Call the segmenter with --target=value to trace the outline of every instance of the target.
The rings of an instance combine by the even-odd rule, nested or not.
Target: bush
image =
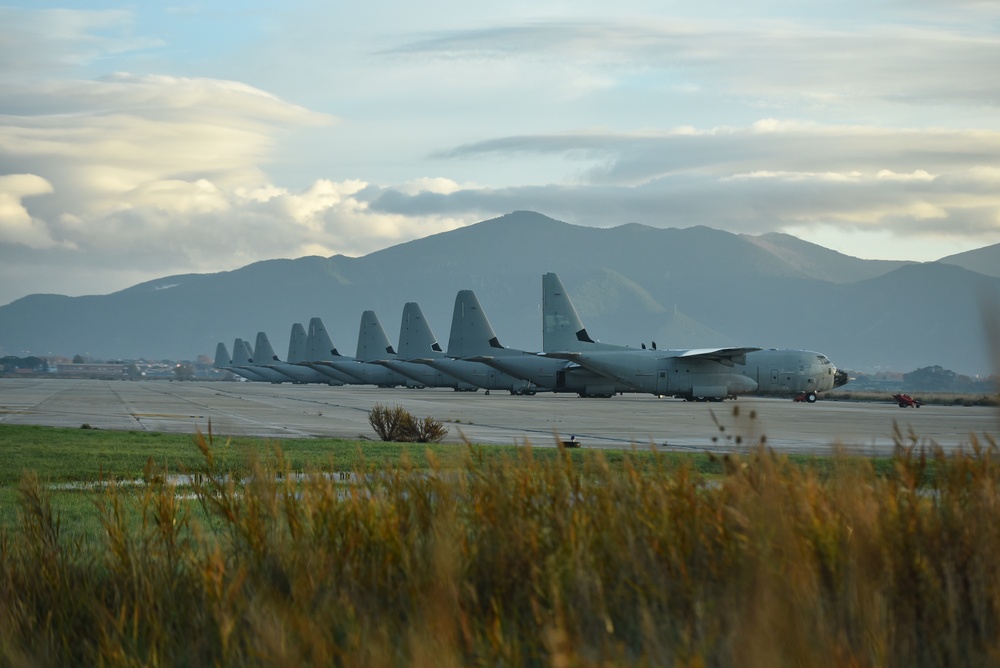
[[[402,435],[411,429],[412,416],[400,405],[390,407],[376,402],[368,414],[369,423],[381,440],[398,442],[403,440]]]
[[[415,418],[400,405],[390,407],[376,402],[368,414],[369,422],[381,440],[395,442],[418,442],[422,443],[439,442],[446,436],[449,430],[439,420],[429,417],[423,419]]]
[[[449,429],[443,425],[441,421],[428,417],[422,419],[411,418],[413,440],[422,443],[439,442],[448,434]]]

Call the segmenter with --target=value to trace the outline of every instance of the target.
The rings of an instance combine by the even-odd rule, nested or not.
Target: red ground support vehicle
[[[923,403],[922,401],[913,398],[907,394],[900,393],[892,395],[893,399],[898,402],[899,407],[903,408],[912,407],[919,408]]]

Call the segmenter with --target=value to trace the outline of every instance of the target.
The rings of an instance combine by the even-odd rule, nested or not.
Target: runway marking
[[[154,413],[131,413],[131,415],[137,418],[142,417],[157,418],[155,417],[164,418],[175,418],[186,419],[190,418],[199,419],[203,419],[206,417],[202,415],[188,415],[176,414]]]

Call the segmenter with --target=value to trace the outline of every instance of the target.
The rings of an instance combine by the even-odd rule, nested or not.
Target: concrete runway
[[[828,453],[836,443],[863,454],[891,453],[895,425],[909,443],[911,433],[920,444],[936,443],[947,449],[969,444],[971,435],[1000,442],[1000,412],[996,408],[943,406],[902,409],[888,399],[885,403],[823,401],[811,405],[784,399],[746,397],[722,403],[694,403],[643,395],[627,395],[606,399],[582,399],[573,395],[539,394],[529,398],[500,393],[460,393],[445,389],[384,389],[361,386],[329,386],[230,382],[111,381],[38,378],[0,378],[0,423],[80,428],[84,423],[98,429],[186,433],[209,430],[222,435],[249,435],[276,439],[313,437],[376,438],[366,416],[373,404],[401,405],[417,417],[434,417],[451,429],[445,442],[461,442],[463,435],[475,443],[554,445],[557,434],[566,440],[573,434],[585,447],[612,448],[632,447],[702,451],[737,451],[765,436],[768,446],[785,452]]]

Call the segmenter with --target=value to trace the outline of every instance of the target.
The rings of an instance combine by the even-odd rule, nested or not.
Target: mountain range
[[[261,261],[226,273],[173,275],[107,295],[74,297],[46,294],[29,295],[0,308],[0,355],[84,355],[96,359],[189,359],[213,355],[216,344],[267,332],[279,355],[283,355],[292,324],[321,316],[341,353],[354,353],[361,312],[375,309],[391,339],[395,340],[404,303],[417,301],[443,347],[447,345],[455,294],[462,289],[474,289],[503,345],[530,350],[541,348],[541,275],[558,272],[593,338],[636,346],[655,341],[660,349],[750,344],[767,348],[802,348],[826,353],[841,369],[907,371],[936,364],[969,376],[995,373],[983,322],[983,303],[1000,304],[1000,244],[926,263],[856,259],[785,234],[741,235],[703,227],[661,229],[635,224],[602,229],[570,225],[534,212],[519,211],[473,225],[404,243],[356,259],[342,255]]]

